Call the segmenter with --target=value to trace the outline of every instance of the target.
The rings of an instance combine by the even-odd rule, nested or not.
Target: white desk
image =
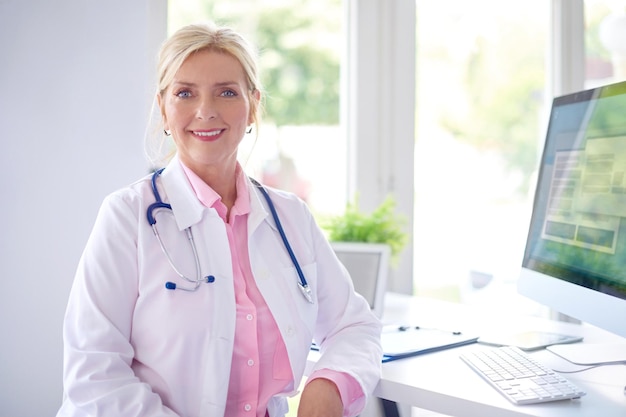
[[[458,358],[464,350],[485,348],[484,344],[474,344],[461,347],[385,363],[382,367],[382,377],[374,393],[376,397],[452,416],[467,417],[513,417],[530,416],[553,417],[609,417],[626,416],[626,396],[623,391],[626,384],[626,365],[607,366],[565,376],[585,391],[587,395],[578,400],[559,401],[537,405],[514,406]],[[622,339],[593,327],[563,323],[531,317],[506,316],[500,312],[481,311],[461,305],[394,294],[386,296],[386,310],[383,319],[384,323],[401,323],[424,326],[429,326],[480,333],[497,329],[541,330],[585,336],[585,343],[626,342]],[[530,353],[543,363],[556,370],[573,370],[579,368],[545,350]]]

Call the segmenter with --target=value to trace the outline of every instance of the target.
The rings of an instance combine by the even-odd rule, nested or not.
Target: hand
[[[300,398],[297,416],[300,417],[343,417],[343,404],[338,390],[335,384],[329,379],[319,378],[312,381],[305,386]]]

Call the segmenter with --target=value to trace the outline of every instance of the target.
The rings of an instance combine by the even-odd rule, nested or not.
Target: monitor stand
[[[576,365],[587,366],[594,366],[620,364],[626,364],[626,344],[622,343],[614,343],[610,344],[602,343],[597,344],[593,343],[578,343],[576,344],[565,344],[548,346],[546,349],[551,352]]]

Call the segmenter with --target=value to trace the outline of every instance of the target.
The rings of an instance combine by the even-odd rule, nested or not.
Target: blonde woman
[[[239,145],[251,126],[258,123],[262,90],[259,84],[255,51],[240,35],[228,28],[208,24],[183,27],[164,43],[159,55],[157,98],[164,135],[171,137],[176,149],[166,167],[105,198],[76,272],[64,323],[64,400],[57,416],[192,417],[238,416],[264,417],[284,416],[288,408],[286,398],[295,394],[301,382],[312,340],[320,346],[321,354],[301,393],[298,417],[333,417],[358,415],[379,379],[381,354],[380,339],[381,326],[364,299],[355,293],[349,276],[337,259],[305,204],[292,194],[262,186],[249,178],[236,158]]]

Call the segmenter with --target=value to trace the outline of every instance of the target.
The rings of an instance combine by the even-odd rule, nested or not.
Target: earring
[[[246,132],[246,134],[250,134],[252,131],[252,126],[250,126]]]
[[[171,136],[171,131],[167,130],[164,129],[163,131],[166,136]]]

